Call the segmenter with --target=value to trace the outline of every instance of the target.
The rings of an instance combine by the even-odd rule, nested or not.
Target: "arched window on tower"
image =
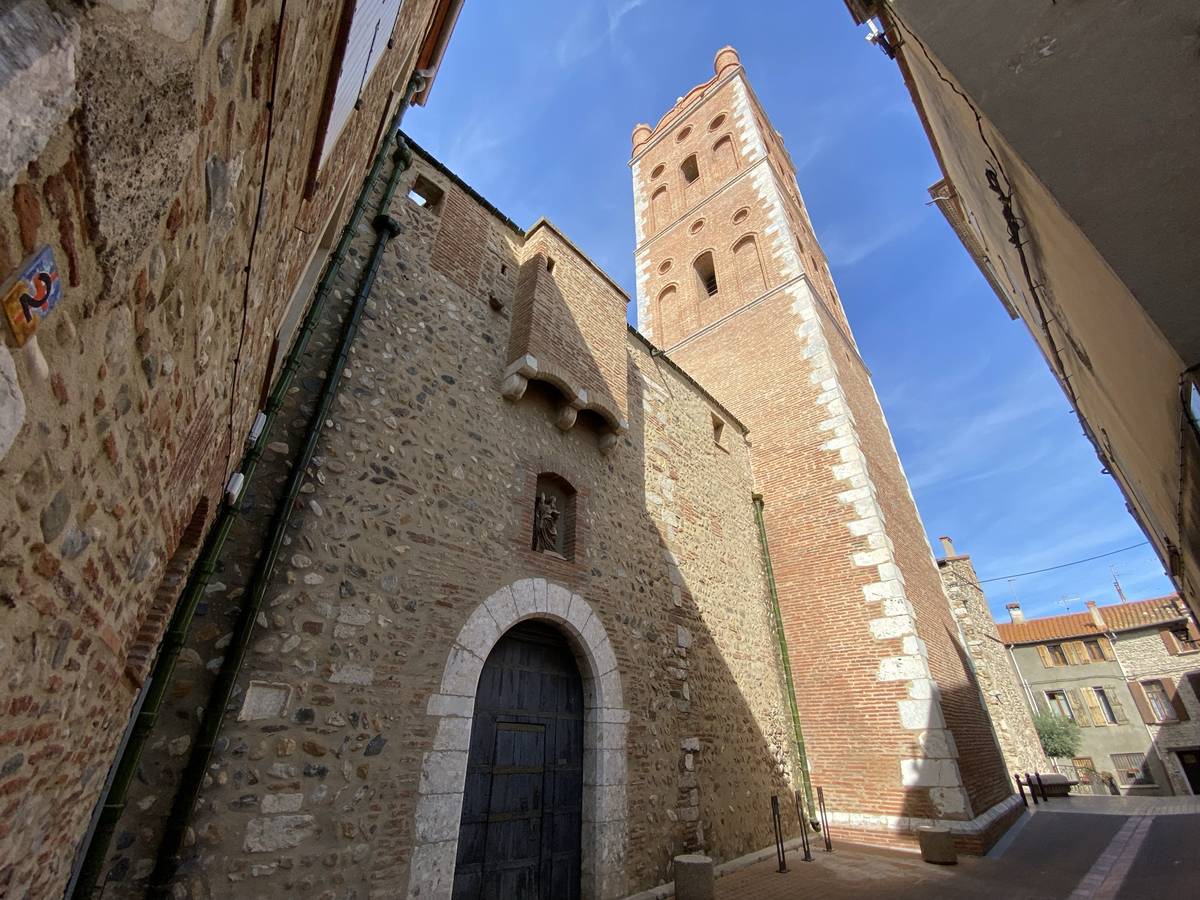
[[[678,306],[678,294],[676,286],[672,284],[664,288],[658,295],[653,325],[656,336],[660,340],[664,340],[676,334],[680,313]]]
[[[681,169],[684,179],[687,184],[691,184],[698,180],[699,176],[699,169],[696,155],[692,154],[685,159],[681,165]]]
[[[757,297],[765,290],[765,277],[761,257],[754,235],[746,235],[735,244],[733,251],[738,280],[743,296],[743,301],[748,301]]]
[[[535,551],[567,560],[573,560],[575,555],[575,510],[576,490],[563,478],[553,473],[542,473],[537,476],[533,515],[531,547]]]
[[[713,146],[713,173],[717,182],[723,181],[733,175],[738,167],[738,159],[736,149],[729,135],[724,135]]]
[[[715,296],[718,292],[718,283],[712,251],[707,251],[694,260],[693,267],[695,276],[696,292],[697,299],[702,302],[709,297]]]
[[[651,197],[651,225],[653,233],[659,231],[671,221],[671,207],[669,195],[666,187],[660,187]]]

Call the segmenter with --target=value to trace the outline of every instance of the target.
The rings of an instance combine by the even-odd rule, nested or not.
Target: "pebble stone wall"
[[[448,660],[487,653],[463,628],[496,593],[533,597],[580,597],[607,639],[576,643],[582,660],[607,645],[617,668],[583,673],[619,678],[625,722],[624,754],[625,808],[607,810],[611,839],[584,852],[591,892],[610,898],[670,880],[673,854],[697,848],[725,860],[771,843],[770,795],[790,796],[793,752],[753,513],[749,446],[738,422],[632,332],[619,349],[627,375],[629,429],[606,455],[600,452],[601,424],[583,415],[569,432],[554,425],[560,397],[534,380],[516,403],[501,397],[510,322],[508,306],[496,311],[488,295],[510,299],[524,252],[523,236],[433,162],[419,155],[413,171],[439,185],[458,211],[451,222],[397,194],[391,213],[404,227],[387,252],[336,403],[310,470],[306,496],[323,511],[294,530],[271,589],[193,824],[195,858],[181,872],[181,887],[196,898],[251,891],[261,897],[397,896],[423,883],[422,897],[439,896],[449,883],[445,851],[414,859],[414,848],[456,836],[456,819],[419,798],[452,791],[457,756],[442,757],[443,723],[470,686],[455,682]],[[576,558],[564,561],[530,550],[534,484],[539,472],[558,473],[576,489]],[[460,227],[464,207],[486,225],[478,267],[448,266],[443,228]],[[611,286],[598,275],[570,303],[599,304]],[[591,266],[563,247],[558,265]],[[714,415],[725,420],[719,445],[714,438]]]
[[[310,195],[303,184],[316,137],[342,4],[304,0],[279,4],[252,0],[64,3],[24,0],[0,5],[0,105],[7,128],[0,157],[0,284],[40,247],[49,246],[58,265],[63,298],[36,332],[45,369],[0,325],[0,707],[0,890],[38,897],[61,894],[113,760],[177,587],[221,503],[222,487],[237,464],[269,374],[271,346],[289,299],[344,189],[353,198],[366,171],[383,118],[406,88],[435,0],[407,1],[378,66]]]

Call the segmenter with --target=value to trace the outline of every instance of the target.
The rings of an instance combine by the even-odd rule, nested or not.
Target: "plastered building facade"
[[[1191,97],[1177,87],[1195,74],[1195,28],[1195,5],[1188,0],[1166,0],[1148,11],[1122,2],[1101,7],[992,0],[953,8],[935,0],[844,0],[856,23],[873,23],[872,42],[894,61],[907,87],[944,176],[928,190],[1010,316],[1025,323],[1107,472],[1112,476],[1183,600],[1200,614],[1200,326],[1190,297],[1200,272],[1192,201],[1200,167],[1194,150],[1200,131]],[[1108,50],[1116,40],[1126,49],[1115,61]]]
[[[1013,621],[998,625],[999,635],[1011,654],[1026,691],[1027,702],[1036,711],[1069,717],[1079,726],[1080,746],[1076,758],[1058,762],[1074,768],[1068,772],[1097,792],[1135,795],[1200,795],[1200,630],[1179,598],[1172,596],[1103,606],[1088,601],[1086,612],[1025,620],[1017,603],[1008,605]]]
[[[634,128],[632,167],[636,214],[639,323],[650,338],[733,410],[752,430],[755,480],[765,499],[766,528],[773,558],[796,693],[813,780],[825,784],[834,821],[874,840],[904,840],[916,823],[930,818],[950,822],[965,844],[985,845],[1016,811],[1002,761],[962,650],[941,581],[868,373],[852,335],[797,186],[792,162],[755,96],[733,49],[717,53],[713,78],[687,92],[655,125]]]

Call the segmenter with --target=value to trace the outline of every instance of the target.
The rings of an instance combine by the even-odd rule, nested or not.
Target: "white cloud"
[[[567,26],[556,45],[555,54],[558,64],[564,68],[578,62],[597,50],[616,33],[624,19],[632,12],[646,4],[650,0],[620,0],[601,4],[581,4],[578,14]]]
[[[853,236],[846,236],[840,229],[828,235],[821,241],[831,266],[851,266],[867,258],[883,247],[914,230],[920,224],[921,216],[914,213],[879,227],[858,229]]]

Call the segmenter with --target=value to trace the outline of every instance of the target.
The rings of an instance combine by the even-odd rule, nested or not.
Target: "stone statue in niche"
[[[556,497],[549,497],[543,492],[538,495],[535,501],[533,547],[535,551],[560,555],[558,547],[558,523],[561,513],[558,507]]]

